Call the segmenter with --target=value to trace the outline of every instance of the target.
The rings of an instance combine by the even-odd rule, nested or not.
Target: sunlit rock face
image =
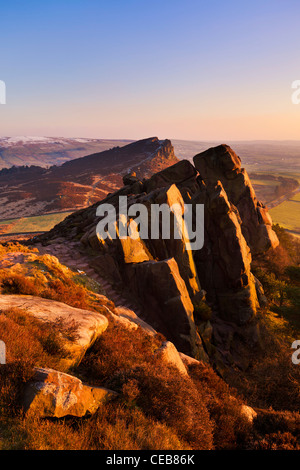
[[[237,207],[242,223],[242,232],[250,248],[253,255],[263,252],[270,248],[276,248],[279,243],[276,235],[272,229],[272,221],[267,209],[257,198],[249,177],[245,169],[241,167],[241,160],[229,146],[225,145],[222,145],[209,149],[199,154],[194,157],[194,164],[206,184],[216,184],[220,180],[227,194],[229,201]]]
[[[126,291],[140,306],[146,321],[158,331],[162,332],[183,353],[206,359],[210,349],[201,336],[201,332],[209,329],[211,342],[222,348],[227,341],[229,328],[231,337],[238,330],[240,336],[256,338],[253,322],[263,296],[251,271],[252,256],[278,246],[278,239],[272,228],[272,221],[266,207],[258,201],[247,173],[241,166],[241,161],[232,149],[224,144],[194,156],[194,165],[185,159],[141,181],[135,174],[124,175],[124,187],[88,209],[75,213],[47,235],[48,239],[63,234],[80,240],[83,249],[93,253],[93,266],[122,291]],[[204,244],[199,248],[191,249],[185,233],[177,239],[171,230],[169,239],[163,236],[163,228],[160,222],[157,238],[140,229],[144,226],[151,227],[153,220],[152,207],[162,203],[170,207],[176,203],[181,210],[171,214],[171,226],[180,225],[185,216],[184,209],[188,203],[194,217],[200,204],[204,206]],[[110,203],[115,208],[116,219],[107,238],[100,236],[96,229],[101,218],[95,215],[99,206]],[[147,209],[144,216],[137,221],[134,216],[124,217],[119,209],[119,196],[126,196],[129,211],[137,203]],[[211,322],[200,325],[195,323],[195,310],[197,303],[205,298],[212,310]],[[136,231],[136,237],[130,240],[121,238],[118,230],[120,226],[127,228],[131,225]]]

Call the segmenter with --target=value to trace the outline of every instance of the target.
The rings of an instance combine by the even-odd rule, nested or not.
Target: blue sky
[[[291,83],[300,78],[300,29],[299,24],[300,2],[290,0],[241,1],[233,0],[171,0],[84,0],[18,1],[0,2],[0,46],[1,50],[0,79],[7,83],[7,104],[0,106],[1,135],[37,135],[135,139],[155,135],[161,138],[177,138],[197,140],[288,139],[299,139],[300,107],[291,103]]]

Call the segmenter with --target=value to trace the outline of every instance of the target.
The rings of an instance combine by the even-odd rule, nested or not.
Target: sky
[[[6,83],[6,105],[0,104],[0,136],[30,135],[37,136],[87,137],[114,139],[136,139],[156,136],[163,138],[194,140],[300,140],[300,106],[292,103],[292,83],[300,78],[300,0],[83,0],[9,0],[0,0],[0,79]]]

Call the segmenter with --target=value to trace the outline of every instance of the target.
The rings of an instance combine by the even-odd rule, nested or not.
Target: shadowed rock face
[[[205,354],[203,354],[201,339],[196,330],[193,313],[194,309],[185,283],[180,275],[178,266],[174,258],[160,261],[151,261],[128,266],[126,271],[129,284],[134,293],[140,300],[147,315],[153,323],[157,325],[160,331],[173,341],[181,351],[203,359],[205,359]]]
[[[216,308],[223,319],[239,324],[243,324],[249,321],[256,312],[257,302],[254,277],[251,273],[251,252],[242,233],[239,215],[235,207],[230,204],[226,192],[219,182],[216,186],[205,187],[198,195],[199,199],[195,196],[192,203],[196,204],[200,199],[205,207],[205,241],[203,249],[194,253],[195,261],[201,284],[207,293],[207,298]]]
[[[278,245],[276,234],[272,230],[272,222],[267,210],[257,199],[247,173],[241,167],[241,160],[229,146],[221,145],[194,156],[194,166],[187,160],[181,161],[142,181],[133,175],[124,178],[125,186],[98,204],[70,216],[45,237],[46,241],[63,233],[67,237],[79,238],[83,246],[94,253],[94,263],[99,271],[122,289],[130,293],[139,303],[148,323],[161,332],[182,352],[206,360],[206,350],[201,339],[201,325],[196,328],[194,318],[194,305],[205,296],[213,311],[211,337],[222,350],[222,342],[228,342],[228,330],[233,338],[235,330],[241,336],[255,341],[256,331],[252,324],[258,307],[257,282],[251,272],[252,254],[261,253]],[[197,204],[204,204],[204,247],[191,251],[184,236],[175,240],[172,231],[170,239],[163,239],[161,225],[158,238],[143,238],[141,229],[136,240],[123,240],[118,237],[103,239],[96,234],[96,226],[100,219],[96,217],[96,209],[99,204],[109,203],[115,205],[119,223],[118,200],[120,195],[128,195],[128,208],[136,203],[143,204],[148,210],[145,222],[151,225],[151,208],[153,204],[166,204],[170,206],[175,203],[184,209],[184,204],[190,204],[195,215]],[[182,215],[175,214],[171,222],[181,223]],[[259,292],[260,300],[264,296]],[[130,224],[130,216],[126,223]]]

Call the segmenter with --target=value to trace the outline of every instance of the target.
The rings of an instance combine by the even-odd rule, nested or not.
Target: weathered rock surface
[[[80,361],[86,350],[90,347],[97,337],[101,335],[108,327],[108,321],[106,317],[97,312],[75,308],[60,302],[34,296],[26,295],[0,295],[0,310],[4,311],[13,308],[18,308],[27,312],[36,318],[44,322],[56,323],[58,320],[62,320],[66,325],[73,325],[76,329],[75,333],[76,337],[72,341],[68,338],[63,336],[65,350],[66,349],[69,353],[70,358],[65,359],[66,365],[70,366],[76,364]],[[61,334],[63,335],[63,328]]]
[[[81,240],[82,248],[91,254],[93,268],[108,279],[122,292],[126,291],[137,301],[143,313],[143,319],[175,345],[180,352],[205,360],[216,348],[220,353],[219,357],[232,363],[236,360],[242,367],[246,367],[241,351],[234,350],[234,338],[237,332],[244,342],[258,343],[259,339],[254,326],[256,311],[265,301],[261,287],[251,272],[252,256],[278,245],[277,237],[272,228],[272,221],[266,207],[258,201],[248,176],[242,167],[240,159],[230,147],[221,145],[194,156],[194,165],[184,159],[140,182],[134,174],[124,176],[125,186],[98,204],[70,216],[67,221],[57,226],[51,236],[58,237],[63,233],[66,238],[72,237]],[[199,204],[204,204],[204,246],[191,251],[187,236],[175,237],[176,228],[183,225],[185,204],[190,204],[194,217]],[[170,236],[165,238],[160,218],[157,236],[143,230],[154,222],[153,205],[164,205],[169,208],[176,204],[180,211],[171,212]],[[96,217],[97,206],[110,203],[116,209],[116,223],[108,229],[109,235],[106,239],[98,235],[96,229],[101,217]],[[206,300],[212,309],[213,316],[209,324],[195,324],[194,305],[203,295],[206,291]],[[123,220],[119,210],[119,197],[126,195],[128,208],[133,209],[135,204],[141,204],[147,211],[142,215],[131,215]],[[118,237],[119,221],[126,227],[133,226],[137,235],[134,240]]]
[[[145,191],[148,193],[158,188],[165,187],[173,184],[177,185],[187,181],[192,178],[197,174],[196,170],[190,162],[186,160],[182,160],[177,163],[155,174],[144,183]]]
[[[81,380],[71,375],[56,371],[52,369],[40,368],[36,368],[34,378],[26,384],[23,403],[24,407],[26,413],[43,418],[59,418],[69,416],[82,417],[94,413],[98,408],[109,400],[114,399],[117,395],[115,392],[101,387],[92,387],[83,384]]]
[[[185,283],[180,275],[177,263],[173,257],[169,259],[161,261],[151,261],[132,265],[126,269],[130,287],[140,300],[146,315],[146,319],[159,331],[166,335],[181,351],[203,358],[205,358],[205,354],[202,347],[201,339],[196,330],[193,314],[194,309]]]
[[[254,278],[251,272],[251,252],[242,233],[239,215],[235,208],[230,202],[222,185],[219,182],[216,186],[212,185],[207,187],[193,198],[194,205],[200,202],[204,203],[206,213],[205,234],[205,241],[203,249],[194,254],[195,261],[199,275],[201,284],[207,293],[207,299],[216,306],[221,317],[225,320],[240,324],[246,323],[255,315],[258,304],[255,286]]]
[[[164,237],[160,228],[158,242],[151,237],[145,241],[154,258],[161,260],[167,259],[172,257],[176,260],[179,270],[181,276],[185,282],[188,290],[192,297],[198,293],[201,289],[192,253],[188,246],[189,240],[187,231],[184,222],[184,212],[185,210],[183,197],[175,184],[171,184],[173,185],[162,188],[158,191],[149,193],[145,199],[141,198],[140,202],[144,203],[148,209],[148,213],[152,215],[148,221],[149,227],[153,221],[153,216],[151,212],[151,205],[156,204],[170,208],[170,238]],[[168,170],[172,171],[172,166]],[[178,233],[178,239],[176,233]]]
[[[110,318],[112,318],[115,323],[126,328],[134,330],[138,329],[139,327],[143,330],[148,334],[152,336],[155,336],[157,332],[155,331],[153,327],[139,317],[131,310],[123,306],[119,306],[114,308],[115,314],[108,309],[108,314]]]
[[[181,352],[179,352],[180,357],[186,367],[188,368],[189,366],[196,365],[200,364],[200,361],[196,359]]]
[[[186,368],[179,353],[173,343],[169,341],[163,343],[161,347],[156,353],[160,355],[163,361],[177,368],[181,374],[185,375],[189,375]]]
[[[229,201],[236,206],[242,221],[242,232],[253,254],[262,253],[271,247],[274,248],[279,244],[276,234],[272,231],[272,222],[267,209],[257,199],[249,177],[245,169],[241,167],[241,160],[229,146],[225,145],[221,145],[210,149],[199,154],[194,157],[194,163],[201,176],[205,183],[215,185],[220,181],[226,191]]]
[[[245,404],[241,406],[241,413],[249,423],[250,424],[252,424],[254,420],[257,416],[257,412],[251,407]]]

